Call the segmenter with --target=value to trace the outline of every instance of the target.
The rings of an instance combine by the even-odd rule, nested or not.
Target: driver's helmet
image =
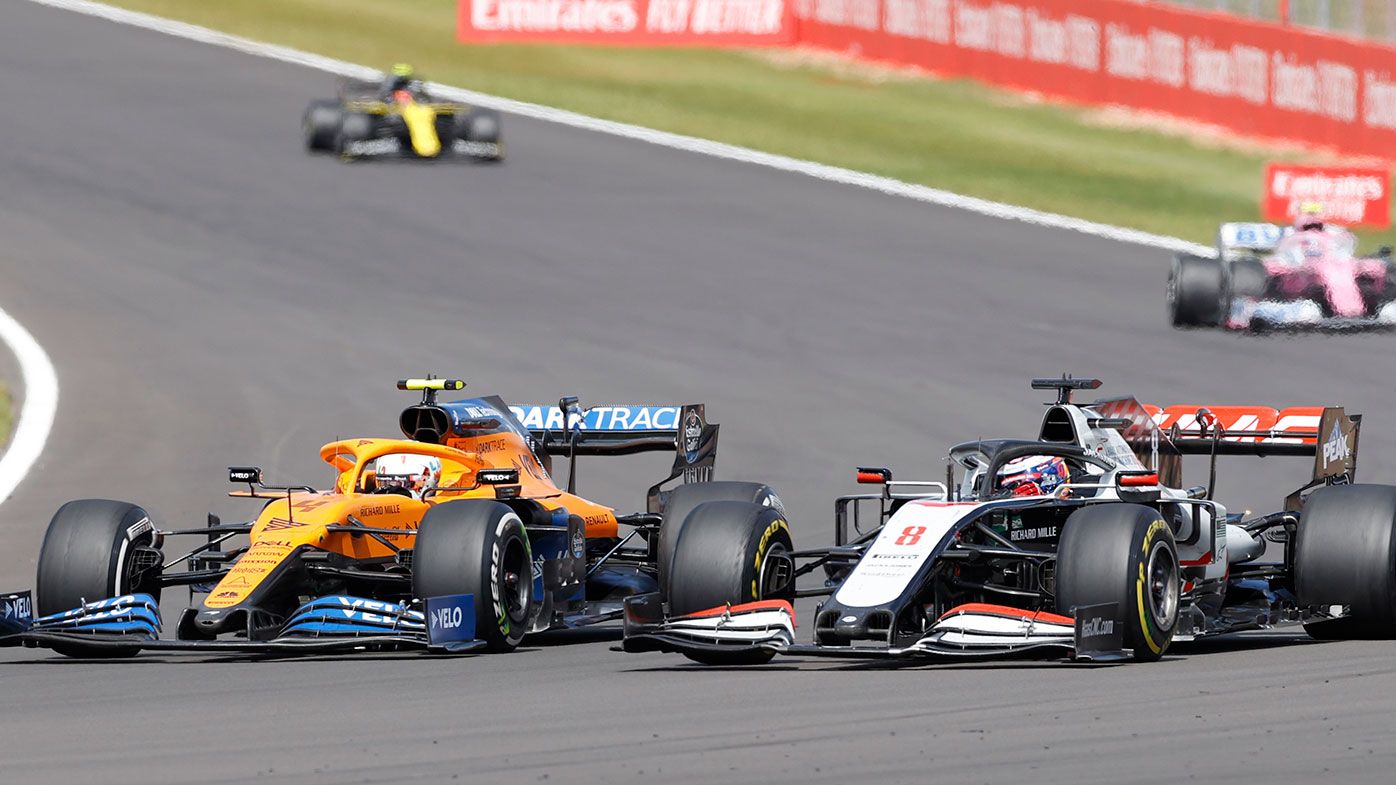
[[[400,453],[379,457],[375,463],[377,488],[403,488],[419,498],[422,491],[436,485],[441,475],[441,462],[438,458],[407,453]]]
[[[1070,481],[1070,472],[1066,463],[1060,456],[1030,455],[1011,461],[1000,468],[997,474],[997,487],[1002,491],[1007,491],[1016,496],[1031,496],[1052,494],[1058,487]]]
[[[410,89],[417,80],[414,69],[410,64],[398,63],[393,66],[387,81],[388,92],[392,93],[397,91]]]
[[[1324,207],[1321,202],[1303,202],[1296,214],[1293,227],[1296,232],[1311,231],[1323,231],[1325,227],[1323,219]]]

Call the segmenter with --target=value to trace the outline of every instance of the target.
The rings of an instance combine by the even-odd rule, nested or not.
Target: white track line
[[[1185,240],[986,200],[862,172],[764,152],[718,142],[601,119],[550,107],[508,99],[449,86],[432,84],[433,89],[445,97],[566,126],[608,134],[690,152],[809,176],[826,181],[850,185],[935,205],[960,209],[996,218],[1080,233],[1111,240],[1179,252],[1214,255],[1215,249]],[[375,69],[276,45],[259,42],[194,25],[85,0],[29,0],[37,4],[59,8],[258,56],[303,66],[351,78],[373,79],[381,73]]]
[[[0,339],[11,348],[19,364],[23,382],[23,404],[8,448],[0,460],[0,502],[7,500],[33,466],[43,451],[55,417],[58,398],[58,383],[55,369],[44,350],[27,330],[7,313],[0,309]]]

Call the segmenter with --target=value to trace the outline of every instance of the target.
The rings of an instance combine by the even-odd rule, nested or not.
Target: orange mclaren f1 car
[[[528,633],[620,619],[625,597],[659,592],[681,613],[732,603],[793,596],[793,548],[780,499],[766,484],[711,481],[719,426],[707,423],[703,405],[580,407],[576,398],[563,398],[557,406],[508,406],[495,396],[438,403],[438,391],[463,389],[461,381],[428,378],[398,382],[399,389],[423,391],[422,401],[401,413],[402,439],[363,438],[336,441],[322,447],[319,455],[339,473],[332,489],[267,486],[258,467],[231,467],[230,481],[248,486],[231,494],[263,501],[261,512],[247,523],[224,523],[211,514],[206,527],[165,531],[134,503],[92,499],[67,502],[52,518],[40,552],[36,591],[1,596],[0,642],[45,647],[74,656],[126,656],[142,650],[192,649],[268,652],[422,648],[433,651],[512,651]],[[649,489],[646,512],[623,514],[575,494],[576,458],[586,455],[621,455],[664,450],[675,454],[671,475]],[[190,599],[171,637],[162,635],[159,594],[172,585],[190,587]],[[694,546],[715,558],[688,558],[675,570],[677,538],[690,528]],[[180,536],[202,540],[182,555],[167,555],[166,542]],[[551,477],[554,456],[569,458],[569,481],[561,487]]]

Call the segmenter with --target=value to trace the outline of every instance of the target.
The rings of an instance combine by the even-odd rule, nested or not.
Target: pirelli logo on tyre
[[[1165,539],[1170,532],[1167,522],[1157,518],[1150,524],[1143,537],[1136,581],[1135,594],[1139,624],[1142,641],[1154,655],[1159,655],[1167,648],[1176,616],[1176,604],[1162,613],[1153,600],[1150,583],[1150,568],[1157,549],[1167,548]],[[1176,580],[1175,572],[1168,580]]]
[[[754,558],[754,571],[751,584],[750,599],[755,600],[761,599],[759,582],[761,578],[763,561],[767,553],[772,538],[779,532],[783,530],[789,538],[790,535],[788,524],[783,518],[777,518],[768,525],[759,539]]]

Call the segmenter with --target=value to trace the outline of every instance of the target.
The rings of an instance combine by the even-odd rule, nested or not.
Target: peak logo
[[[1347,461],[1351,453],[1347,440],[1340,427],[1339,423],[1335,422],[1329,437],[1322,446],[1323,459],[1325,464],[1329,464]]]
[[[1325,479],[1330,484],[1339,484],[1352,481],[1352,473],[1355,468],[1358,438],[1356,417],[1348,417],[1342,408],[1335,407],[1326,410],[1317,429],[1314,469],[1314,479]]]

